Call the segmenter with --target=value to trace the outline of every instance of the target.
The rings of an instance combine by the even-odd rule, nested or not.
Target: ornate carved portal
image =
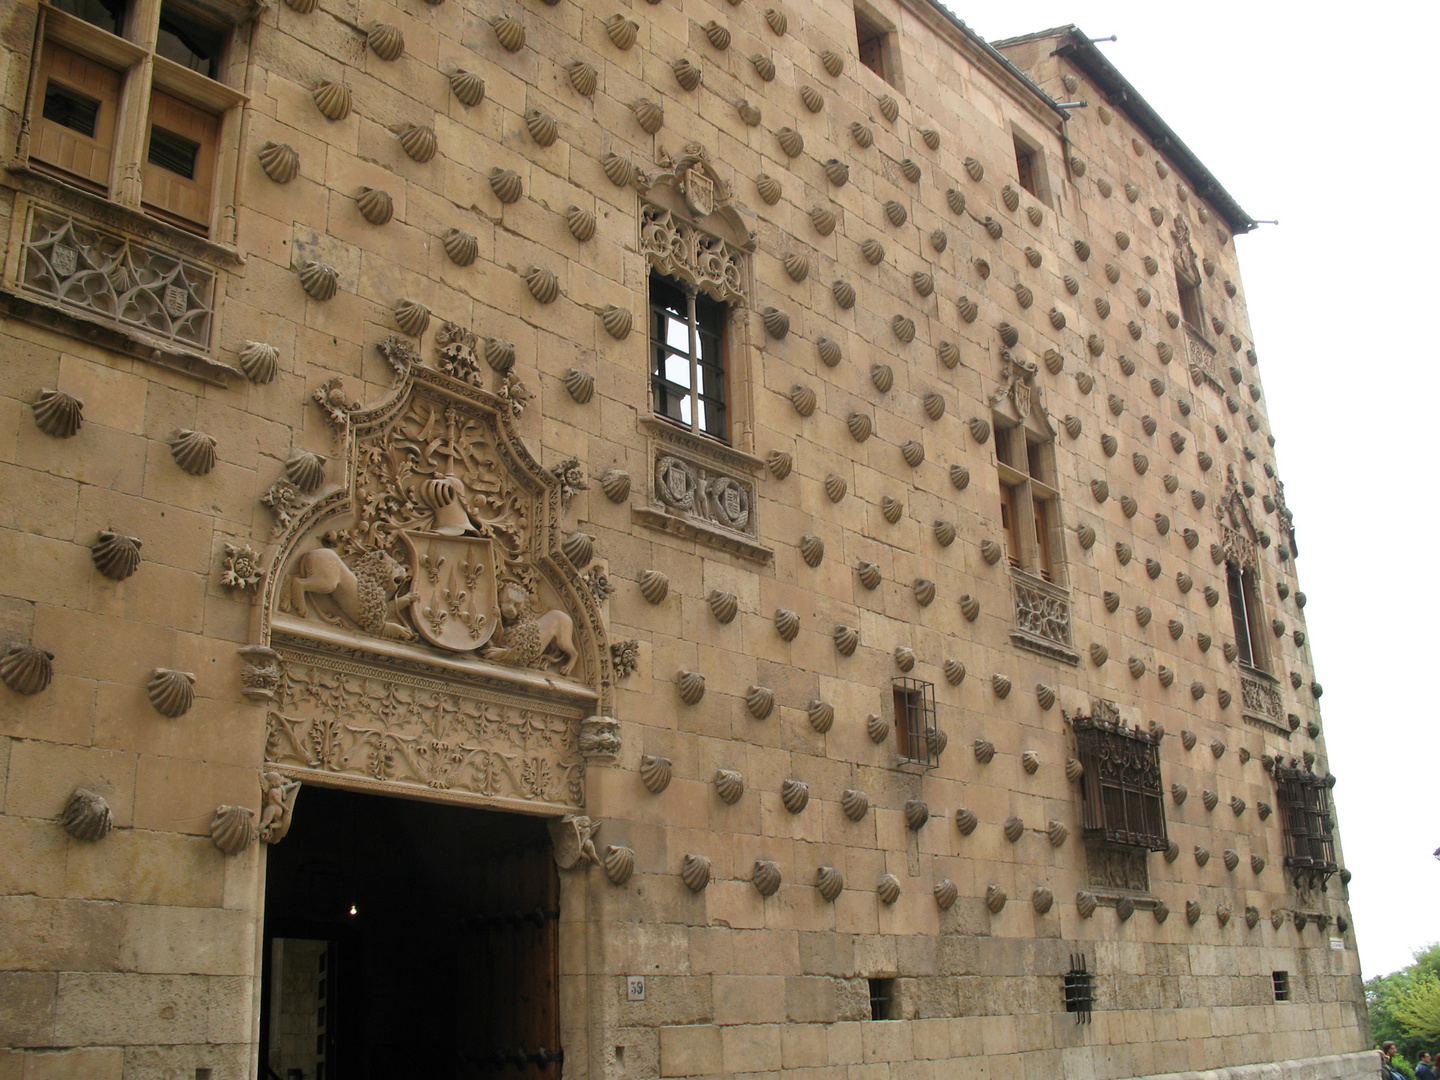
[[[289,518],[267,584],[263,640],[278,653],[278,673],[268,711],[266,760],[287,774],[347,787],[420,792],[449,800],[552,813],[584,805],[584,761],[578,741],[582,719],[603,712],[613,690],[614,660],[595,589],[560,548],[564,478],[536,462],[515,433],[511,401],[416,361],[405,368],[392,395],[377,407],[343,410],[337,436],[347,473],[343,485],[296,509]]]

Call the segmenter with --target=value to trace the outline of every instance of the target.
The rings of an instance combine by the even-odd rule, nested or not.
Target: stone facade
[[[155,51],[156,5],[137,2],[123,43],[59,10],[21,0],[4,14],[3,137],[18,152],[0,183],[4,515],[0,586],[0,1078],[264,1077],[263,1003],[283,992],[268,1045],[303,1045],[316,1033],[313,941],[271,970],[266,868],[304,832],[308,787],[546,820],[558,871],[553,1044],[519,1048],[556,1079],[777,1074],[829,1077],[1266,1075],[1361,1076],[1372,1062],[1341,858],[1300,875],[1284,830],[1304,827],[1279,778],[1330,774],[1285,509],[1232,238],[1253,223],[1071,29],[989,47],[925,0],[879,0],[838,4],[543,4],[219,2],[196,9],[228,42],[210,81]],[[723,304],[724,440],[656,418],[650,383],[652,271]],[[92,123],[47,98],[42,41],[124,72],[112,165],[87,190],[44,141]],[[1099,842],[1078,718],[1158,759],[1161,842]],[[152,83],[214,117],[208,211],[160,193],[143,121]],[[1083,964],[1094,988],[1092,1013],[1066,1011],[1065,977]],[[1230,585],[1242,592],[1254,641],[1239,649]],[[455,1074],[524,1074],[483,1054]]]

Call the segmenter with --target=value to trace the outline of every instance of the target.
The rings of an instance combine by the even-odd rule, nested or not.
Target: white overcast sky
[[[1396,970],[1439,935],[1440,863],[1431,857],[1440,840],[1434,808],[1440,795],[1440,733],[1434,721],[1440,628],[1427,622],[1436,584],[1417,564],[1439,516],[1430,489],[1434,443],[1424,414],[1438,402],[1436,212],[1422,196],[1440,161],[1435,121],[1440,85],[1430,54],[1440,34],[1440,4],[1390,1],[1361,5],[1218,0],[1202,5],[1091,0],[1035,0],[967,6],[948,0],[956,15],[989,41],[1073,22],[1092,39],[1117,34],[1120,40],[1099,46],[1253,218],[1280,220],[1236,240],[1281,476],[1297,524],[1299,587],[1309,595],[1306,616],[1318,681],[1323,684],[1322,719],[1332,772],[1358,946],[1366,978]]]

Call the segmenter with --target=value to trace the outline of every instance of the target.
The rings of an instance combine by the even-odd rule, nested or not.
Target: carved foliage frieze
[[[578,741],[582,711],[530,698],[469,689],[462,685],[404,672],[379,672],[350,661],[295,652],[282,649],[282,669],[275,706],[268,711],[266,759],[273,764],[348,776],[375,783],[412,785],[436,792],[572,807],[583,804],[584,763]]]
[[[661,149],[658,155],[659,172],[643,174],[638,183],[643,196],[640,207],[639,246],[653,267],[661,273],[689,283],[722,302],[746,305],[749,301],[748,251],[754,250],[754,236],[731,201],[731,185],[718,174],[705,147],[690,142],[676,158]]]

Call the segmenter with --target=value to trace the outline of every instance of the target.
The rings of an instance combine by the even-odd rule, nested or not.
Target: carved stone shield
[[[1016,379],[1011,385],[1011,396],[1017,416],[1023,419],[1028,417],[1032,409],[1032,395],[1030,386],[1020,379]]]
[[[698,216],[705,217],[715,210],[715,186],[709,177],[697,167],[693,166],[684,170],[682,180],[682,193],[689,208]]]
[[[458,652],[472,651],[488,643],[499,623],[497,584],[492,540],[481,538],[443,535],[421,531],[405,531],[401,533],[409,551],[413,598],[408,609],[416,629],[425,640],[441,648]]]

